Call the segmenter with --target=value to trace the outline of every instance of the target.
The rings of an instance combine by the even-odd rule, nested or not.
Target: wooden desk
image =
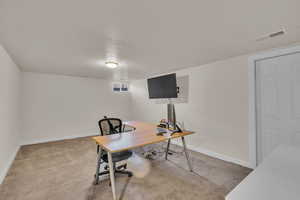
[[[167,149],[165,159],[167,159],[168,152],[171,139],[178,138],[180,137],[182,140],[185,154],[190,171],[192,171],[192,167],[189,158],[184,137],[188,135],[195,133],[190,131],[185,131],[178,133],[176,133],[169,137],[163,136],[156,136],[157,128],[155,124],[148,123],[135,121],[124,122],[125,125],[130,126],[135,128],[135,131],[125,132],[120,134],[116,134],[103,136],[92,137],[101,148],[100,152],[98,154],[96,174],[95,179],[95,183],[98,184],[99,180],[99,173],[101,157],[101,153],[102,149],[108,153],[109,167],[111,183],[113,195],[113,199],[116,200],[115,183],[113,166],[112,159],[112,153],[119,152],[136,148],[151,144],[158,143],[165,141],[168,141]]]

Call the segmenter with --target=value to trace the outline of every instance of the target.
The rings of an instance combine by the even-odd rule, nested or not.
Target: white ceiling
[[[0,0],[0,41],[20,67],[25,71],[29,71],[101,78],[112,79],[137,79],[178,69],[195,66],[230,57],[294,43],[300,41],[300,0],[294,0],[25,0]],[[278,30],[284,26],[287,31],[286,35],[258,42],[255,39]],[[115,59],[121,64],[118,69],[109,69],[104,66],[104,62],[111,57]]]

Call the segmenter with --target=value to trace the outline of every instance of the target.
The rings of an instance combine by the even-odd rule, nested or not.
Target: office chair
[[[102,119],[98,122],[100,130],[100,132],[102,136],[106,135],[117,134],[122,134],[125,128],[123,125],[121,120],[117,118],[108,118],[104,115],[104,119]],[[119,165],[121,166],[116,167],[116,163],[121,161],[126,160],[132,156],[132,151],[124,151],[120,152],[112,153],[112,160],[114,168],[114,172],[117,174],[125,174],[129,176],[127,177],[132,177],[132,172],[126,170],[127,168],[127,164]],[[101,163],[108,163],[108,156],[107,154],[103,149],[102,152],[100,164],[101,166]],[[99,172],[98,176],[109,174],[108,165],[104,166],[105,171],[101,172]],[[101,146],[97,145],[97,153],[99,153],[100,147]]]

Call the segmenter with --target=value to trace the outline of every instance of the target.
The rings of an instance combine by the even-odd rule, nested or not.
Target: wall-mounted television
[[[177,98],[177,90],[176,77],[176,73],[166,75],[152,78],[147,79],[149,96],[150,99],[163,98]]]

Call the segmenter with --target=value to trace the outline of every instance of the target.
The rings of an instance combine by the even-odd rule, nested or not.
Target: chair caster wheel
[[[99,181],[94,180],[93,183],[93,185],[98,185],[99,183]]]

